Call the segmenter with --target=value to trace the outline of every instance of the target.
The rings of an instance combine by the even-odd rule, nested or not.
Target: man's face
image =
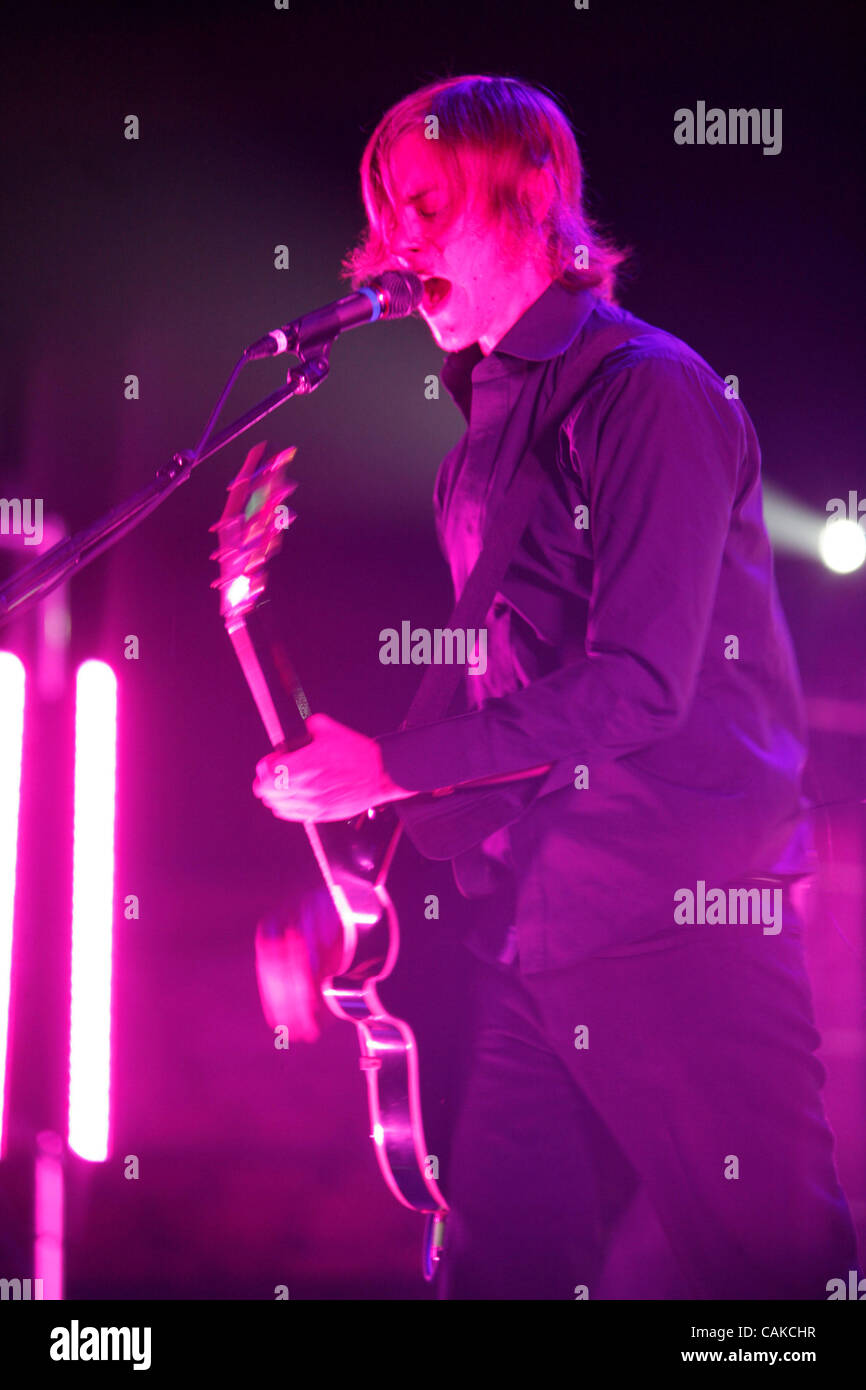
[[[482,207],[469,188],[465,204],[454,207],[446,177],[437,155],[437,143],[411,131],[398,139],[392,148],[389,163],[396,205],[394,211],[398,223],[391,245],[396,264],[419,275],[425,283],[425,295],[419,310],[438,345],[445,351],[455,351],[480,340],[485,351],[492,330],[508,316],[508,310],[523,282],[522,266],[506,263],[501,233],[487,222]]]

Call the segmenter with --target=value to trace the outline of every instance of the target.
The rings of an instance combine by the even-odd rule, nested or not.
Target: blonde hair
[[[393,266],[393,254],[389,249],[389,228],[394,220],[388,162],[394,142],[410,131],[422,131],[431,116],[437,119],[437,149],[451,190],[466,198],[468,170],[487,208],[491,222],[502,227],[513,248],[538,235],[539,228],[526,189],[528,177],[535,170],[549,169],[555,190],[544,224],[547,264],[552,278],[575,288],[591,288],[603,298],[616,303],[617,273],[630,254],[605,235],[585,210],[583,166],[575,135],[564,113],[546,91],[513,77],[470,75],[440,79],[406,96],[383,115],[366,145],[360,165],[361,190],[369,224],[361,240],[343,259],[342,273],[356,288],[365,280]],[[577,249],[583,248],[584,267],[575,265]]]

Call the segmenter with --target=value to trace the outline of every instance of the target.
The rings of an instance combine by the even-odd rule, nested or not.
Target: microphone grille
[[[384,272],[375,281],[384,291],[387,298],[387,308],[385,314],[389,319],[408,316],[420,305],[423,295],[423,284],[415,273],[389,270]]]

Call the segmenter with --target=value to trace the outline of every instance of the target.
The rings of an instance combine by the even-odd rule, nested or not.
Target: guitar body
[[[395,909],[385,883],[402,828],[392,808],[372,809],[352,822],[303,826],[336,913],[323,914],[308,906],[295,922],[272,919],[259,925],[256,942],[258,982],[265,1015],[272,1027],[286,1026],[290,1037],[313,1041],[319,1034],[315,1016],[318,999],[334,1016],[355,1026],[360,1048],[360,1066],[366,1077],[371,1136],[382,1177],[399,1203],[428,1216],[424,1258],[424,1276],[431,1279],[441,1253],[447,1205],[435,1181],[423,1131],[417,1046],[410,1025],[384,1010],[376,985],[392,972],[399,952],[399,928]],[[264,443],[252,449],[230,489],[224,514],[213,529],[218,532],[219,587],[223,620],[274,749],[292,751],[311,741],[304,722],[311,712],[278,633],[274,632],[265,595],[265,567],[293,516],[282,503],[294,488],[285,471],[296,450],[287,450],[262,463]]]

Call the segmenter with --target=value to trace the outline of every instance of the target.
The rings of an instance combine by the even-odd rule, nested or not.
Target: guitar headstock
[[[233,618],[239,624],[259,600],[265,588],[265,568],[281,545],[284,532],[295,518],[295,513],[284,503],[298,485],[288,476],[288,468],[296,453],[296,446],[286,449],[261,462],[267,446],[263,441],[251,449],[237,475],[228,488],[228,498],[221,519],[208,529],[218,534],[218,547],[209,557],[219,562],[220,575],[210,586],[219,589],[222,615],[231,628]]]

